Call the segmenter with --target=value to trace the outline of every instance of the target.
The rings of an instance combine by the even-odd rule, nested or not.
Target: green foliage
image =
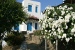
[[[9,33],[6,37],[5,40],[9,45],[13,46],[17,45],[21,45],[21,44],[25,39],[25,38],[23,34],[18,32],[13,32]]]
[[[61,6],[67,5],[69,7],[73,7],[73,10],[71,11],[75,12],[75,4],[63,3],[65,4],[61,4],[56,7]]]
[[[72,38],[74,39],[72,39],[67,43],[64,38],[61,42],[61,40],[59,40],[59,45],[58,46],[59,48],[57,49],[62,50],[75,50],[75,41],[74,43],[75,38],[74,40],[75,37]]]
[[[22,23],[21,22],[26,20],[26,16],[27,16],[26,12],[23,12],[23,9],[21,3],[16,2],[16,0],[0,0],[0,33],[3,33],[5,31],[10,31],[12,27],[16,24]]]
[[[64,3],[75,4],[75,0],[64,0]]]
[[[34,35],[38,35],[39,36],[43,34],[41,34],[42,30],[36,30],[32,33],[34,33]]]

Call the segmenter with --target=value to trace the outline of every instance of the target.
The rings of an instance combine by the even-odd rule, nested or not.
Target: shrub
[[[10,33],[6,36],[5,40],[8,44],[9,45],[13,45],[11,46],[17,45],[21,45],[21,44],[25,39],[24,35],[22,33],[16,32],[12,32]]]
[[[32,33],[34,33],[34,35],[43,35],[41,34],[42,30],[36,30]]]

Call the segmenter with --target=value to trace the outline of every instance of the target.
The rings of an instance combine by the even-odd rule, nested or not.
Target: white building
[[[22,5],[24,7],[24,11],[26,11],[29,15],[30,16],[26,23],[19,24],[19,26],[15,28],[15,30],[24,31],[26,31],[30,33],[34,31],[35,30],[39,30],[40,28],[39,19],[42,19],[43,17],[41,13],[41,3],[36,1],[28,0],[23,0]]]

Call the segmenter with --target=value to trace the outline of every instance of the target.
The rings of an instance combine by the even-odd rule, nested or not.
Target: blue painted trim
[[[37,29],[37,23],[35,23],[35,29]]]
[[[32,24],[33,23],[29,22],[27,24],[27,30],[33,31],[32,30]]]
[[[20,31],[19,30],[19,24],[17,24],[14,26],[14,30]]]
[[[32,12],[32,5],[28,5],[28,11],[31,12]]]
[[[35,7],[35,11],[37,14],[38,10],[38,6]]]

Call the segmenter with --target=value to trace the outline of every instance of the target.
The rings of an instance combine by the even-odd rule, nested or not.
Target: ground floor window
[[[37,29],[37,23],[35,23],[35,29]]]
[[[30,31],[32,30],[32,24],[33,23],[29,22],[27,24],[27,30],[31,30]]]
[[[18,32],[19,28],[19,24],[17,24],[14,26],[14,30],[17,30]]]

